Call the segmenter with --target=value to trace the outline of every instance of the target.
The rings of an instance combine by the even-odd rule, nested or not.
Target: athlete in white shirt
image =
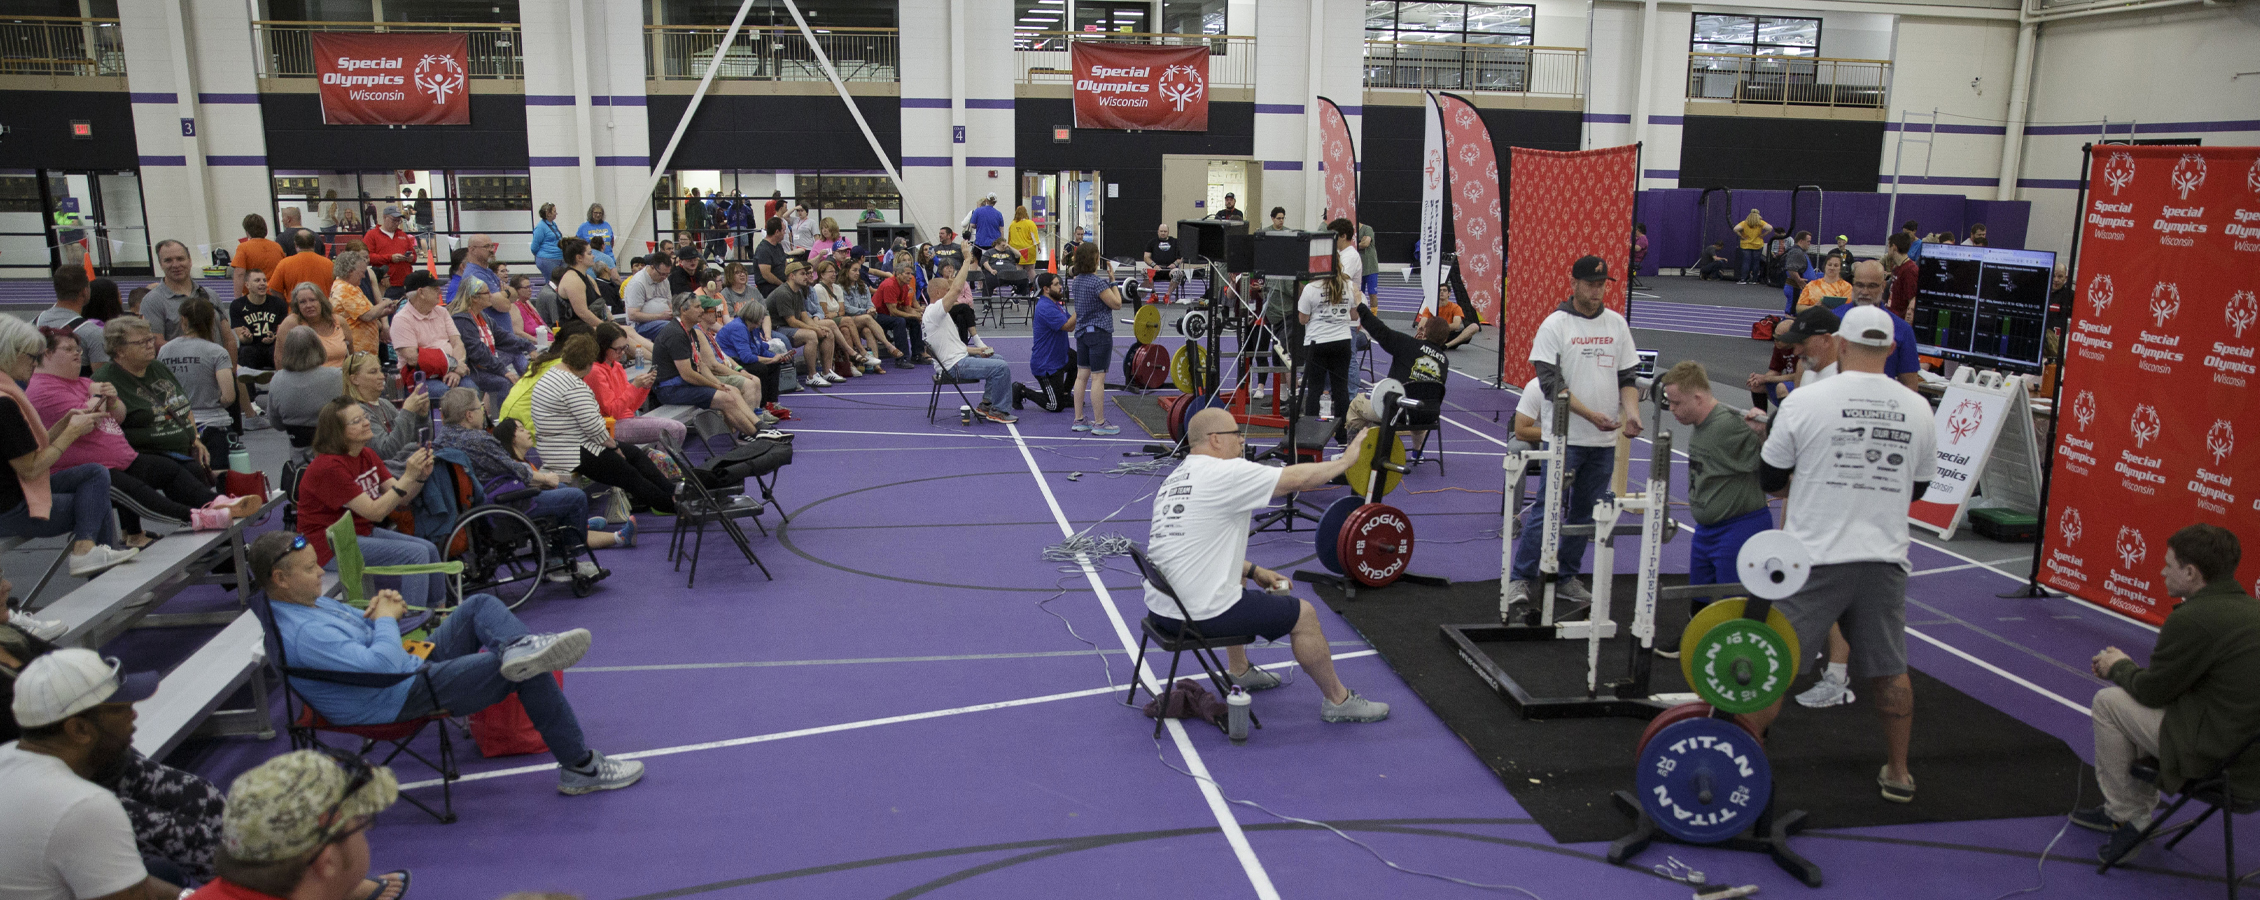
[[[1276,498],[1322,485],[1347,471],[1351,459],[1347,453],[1330,461],[1275,468],[1242,459],[1244,437],[1232,415],[1221,408],[1198,411],[1187,424],[1188,456],[1163,483],[1154,498],[1147,551],[1149,561],[1177,599],[1148,582],[1143,586],[1149,621],[1162,633],[1174,635],[1183,623],[1178,603],[1205,636],[1257,635],[1273,641],[1291,633],[1294,657],[1322,693],[1322,720],[1369,722],[1387,718],[1389,705],[1366,699],[1345,687],[1336,675],[1329,647],[1311,603],[1288,595],[1289,579],[1246,559],[1251,514]],[[1250,666],[1242,646],[1227,648],[1232,683],[1251,691],[1280,686],[1279,676]],[[1248,579],[1261,587],[1242,587]]]
[[[114,659],[106,660],[88,649],[61,649],[32,660],[16,677],[12,713],[24,732],[18,741],[0,744],[0,900],[173,900],[182,889],[149,876],[124,807],[115,794],[91,780],[116,767],[131,750],[135,716],[132,704],[153,694],[158,682],[154,673],[122,674]]]

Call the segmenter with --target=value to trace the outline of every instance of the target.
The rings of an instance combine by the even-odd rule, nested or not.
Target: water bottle
[[[969,405],[961,405],[960,410],[961,423],[966,426],[970,426],[973,420],[972,409]]]
[[[1322,396],[1320,405],[1319,418],[1331,418],[1333,414],[1330,396]]]
[[[249,474],[255,471],[252,465],[250,456],[239,434],[230,433],[228,437],[228,465],[230,470],[241,473]]]
[[[1248,738],[1251,720],[1252,701],[1246,690],[1238,685],[1233,685],[1226,697],[1228,712],[1227,732],[1230,739],[1235,742],[1243,742]]]

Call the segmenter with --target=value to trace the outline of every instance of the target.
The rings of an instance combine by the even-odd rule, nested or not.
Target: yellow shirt
[[[1741,249],[1750,250],[1758,250],[1763,248],[1763,236],[1770,226],[1762,221],[1755,223],[1745,221],[1736,225],[1734,229],[1740,240],[1739,245]]]
[[[377,352],[384,323],[380,321],[365,321],[360,318],[372,309],[372,303],[356,285],[343,280],[335,280],[331,289],[331,302],[336,319],[344,324],[349,347],[352,352]]]
[[[1036,228],[1031,218],[1013,221],[1008,229],[1007,240],[1008,245],[1021,251],[1021,264],[1026,265],[1034,263],[1036,242]]]

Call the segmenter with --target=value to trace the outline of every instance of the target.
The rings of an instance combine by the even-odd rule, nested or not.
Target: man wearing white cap
[[[76,648],[55,651],[32,660],[17,677],[12,711],[23,732],[18,741],[0,745],[0,839],[0,900],[171,900],[181,889],[149,875],[125,810],[115,794],[93,782],[98,774],[112,769],[130,753],[136,715],[131,705],[154,694],[158,680],[154,673],[125,674],[117,660]]]
[[[1800,591],[1775,603],[1797,630],[1800,647],[1817,654],[1832,625],[1839,625],[1850,648],[1851,676],[1865,679],[1883,725],[1888,759],[1877,780],[1883,800],[1912,803],[1916,785],[1908,769],[1913,703],[1904,650],[1909,505],[1923,495],[1936,470],[1934,418],[1926,400],[1883,373],[1894,344],[1892,316],[1877,305],[1848,306],[1832,340],[1838,353],[1839,373],[1791,392],[1774,415],[1761,457],[1760,482],[1769,494],[1788,497],[1784,529],[1802,542],[1812,561],[1810,575]],[[1779,711],[1779,701],[1751,717],[1761,735]]]

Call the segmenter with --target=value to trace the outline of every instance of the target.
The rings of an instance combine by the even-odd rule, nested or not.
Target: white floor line
[[[2090,705],[2075,702],[1967,652],[1925,634],[1912,627],[1907,627],[1905,633],[1944,650],[1958,657],[2086,716],[2092,716]]]
[[[1180,720],[1170,719],[1166,724],[1188,772],[1194,776],[1199,789],[1260,900],[1278,900],[1278,893],[1222,794],[1219,786],[1190,740]],[[1138,645],[1094,567],[1086,556],[1078,555],[1078,564],[1124,648],[1134,651]],[[1032,475],[1064,537],[1071,537],[1075,532],[1044,476],[1043,472],[1013,424],[1006,427],[1013,436]],[[1153,688],[1159,683],[1142,667],[1132,675]]]
[[[1002,435],[983,434],[976,432],[954,433],[940,430],[921,432],[884,431],[810,428],[794,428],[795,434],[839,434],[926,437],[940,437],[976,439],[994,443],[1005,439]],[[1027,438],[1033,440],[1056,441],[1075,443],[1109,442],[1124,443],[1152,443],[1152,438],[1129,438],[1039,435]]]
[[[620,759],[645,759],[708,750],[720,749],[911,722],[1124,692],[1126,688],[1109,686],[1033,697],[799,729],[790,731],[617,754],[611,756]],[[458,783],[553,771],[557,768],[555,762],[466,774],[457,779]],[[439,787],[441,782],[437,779],[401,784],[400,789],[405,790]],[[1365,650],[1336,655],[1337,660],[1376,655],[1377,651]],[[1266,669],[1280,669],[1295,665],[1292,661],[1255,666]]]

